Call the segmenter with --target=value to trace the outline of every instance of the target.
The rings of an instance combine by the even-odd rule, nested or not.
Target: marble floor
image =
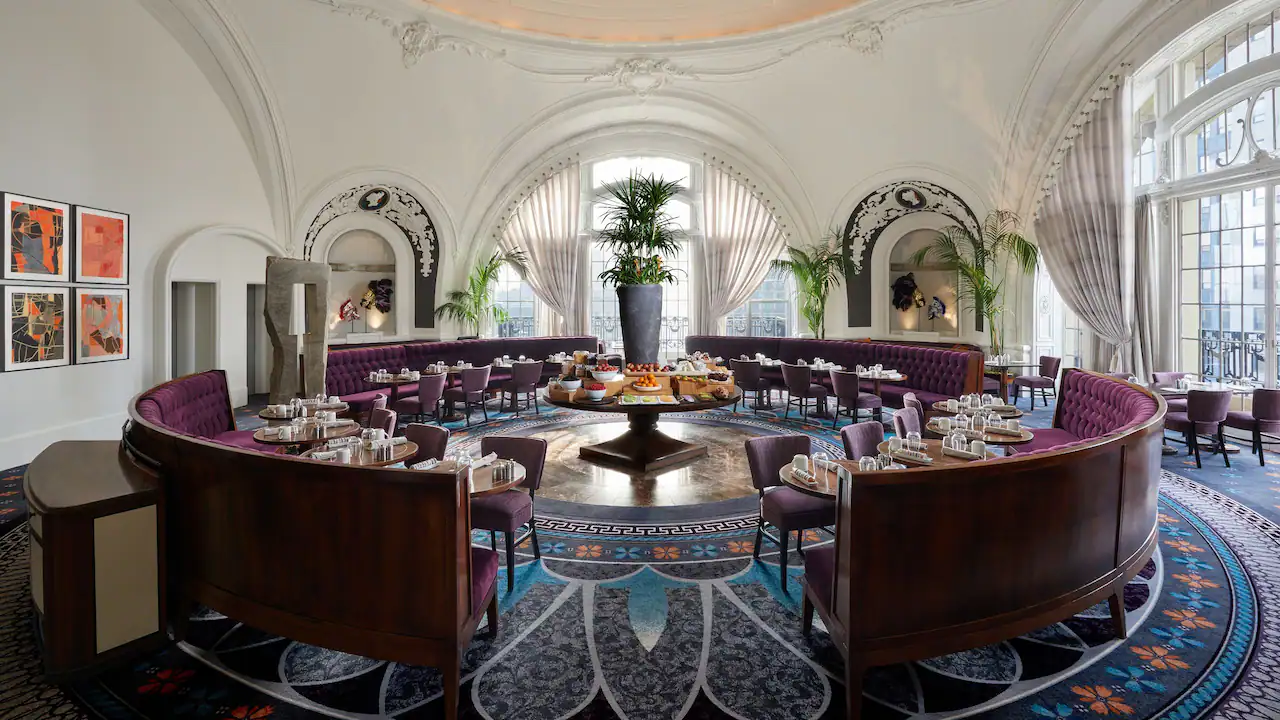
[[[529,434],[548,441],[548,455],[539,497],[595,505],[617,505],[635,507],[660,507],[696,504],[741,498],[755,494],[744,450],[744,441],[760,435],[750,429],[679,422],[662,422],[658,425],[663,432],[677,439],[707,446],[709,455],[671,470],[653,474],[631,474],[591,463],[579,457],[580,447],[610,440],[620,435],[627,427],[626,422],[607,422],[554,429]]]

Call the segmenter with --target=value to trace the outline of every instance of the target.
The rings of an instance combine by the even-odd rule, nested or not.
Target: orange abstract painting
[[[108,361],[127,358],[127,290],[77,288],[77,301],[76,334],[77,340],[75,361],[79,363]]]
[[[69,275],[66,260],[66,231],[69,207],[63,204],[5,193],[4,200],[6,239],[5,278],[17,279],[67,280]]]
[[[129,219],[127,215],[77,206],[76,211],[76,282],[83,282],[127,284]]]
[[[64,288],[45,288],[21,286],[5,287],[5,345],[6,349],[5,370],[15,370],[66,365],[70,362],[67,334],[66,310],[68,290]]]

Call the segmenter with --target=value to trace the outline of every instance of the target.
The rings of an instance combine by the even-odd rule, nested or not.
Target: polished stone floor
[[[538,497],[586,504],[643,507],[686,505],[735,499],[755,494],[744,450],[744,441],[760,435],[748,429],[681,422],[660,422],[659,428],[671,437],[708,446],[708,455],[675,469],[647,475],[634,475],[592,464],[579,457],[579,447],[612,440],[627,428],[626,422],[608,422],[562,428],[529,434],[547,440],[550,448]]]

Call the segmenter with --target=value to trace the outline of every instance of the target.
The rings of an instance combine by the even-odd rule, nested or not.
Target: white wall
[[[10,191],[131,213],[131,358],[126,361],[0,374],[0,468],[21,465],[54,440],[74,438],[118,439],[128,399],[163,374],[168,355],[155,351],[154,279],[157,256],[167,246],[203,226],[230,222],[267,231],[272,227],[262,188],[243,142],[221,102],[181,47],[137,3],[95,0],[5,0],[0,27],[0,96],[30,100],[0,113],[0,187]],[[235,264],[234,257],[214,254],[208,261],[216,265]]]

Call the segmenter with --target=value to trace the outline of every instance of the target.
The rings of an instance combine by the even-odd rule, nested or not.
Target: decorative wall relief
[[[413,194],[403,188],[387,185],[363,185],[343,192],[328,202],[312,221],[306,233],[303,248],[303,259],[311,260],[312,250],[321,230],[336,218],[353,213],[364,212],[373,213],[388,220],[403,232],[413,249],[415,263],[414,288],[415,293],[414,324],[415,328],[435,328],[434,312],[440,250],[435,227],[425,207]]]
[[[887,184],[869,194],[856,206],[847,223],[842,236],[847,272],[848,327],[868,327],[872,325],[872,273],[868,265],[876,243],[884,231],[897,220],[918,212],[931,212],[943,215],[978,235],[980,222],[968,205],[956,194],[936,184],[922,181],[906,181]]]

